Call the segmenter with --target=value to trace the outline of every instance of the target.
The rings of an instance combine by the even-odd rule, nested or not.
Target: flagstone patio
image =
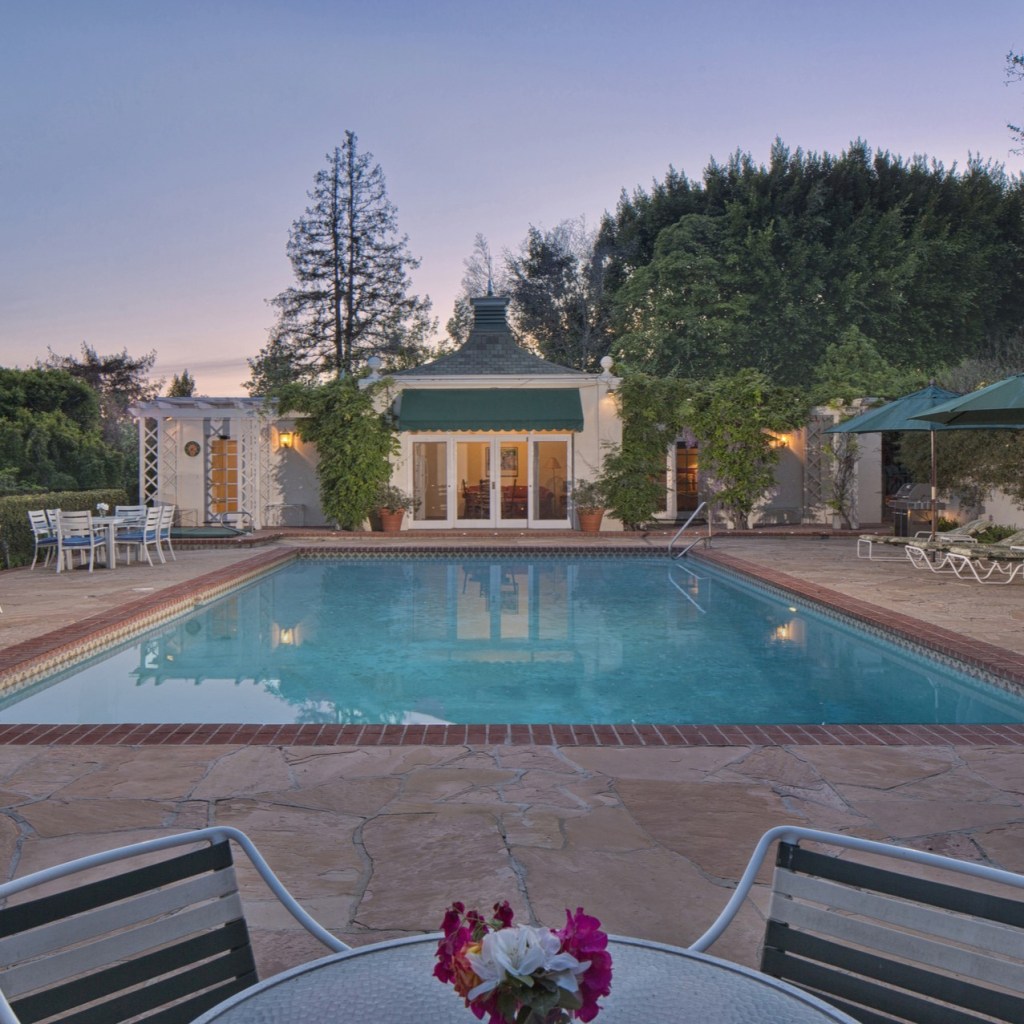
[[[446,904],[455,898],[484,907],[507,896],[519,914],[557,925],[566,906],[583,905],[611,930],[684,945],[695,938],[721,908],[758,835],[772,825],[790,822],[894,841],[1024,871],[1024,758],[1011,733],[996,742],[819,743],[622,746],[542,744],[381,745],[52,743],[42,740],[0,745],[0,852],[7,876],[122,843],[219,822],[247,830],[299,900],[344,940],[358,944],[437,928]],[[1021,587],[988,588],[923,578],[901,563],[858,562],[851,539],[728,537],[712,550],[920,624],[952,631],[967,642],[1001,650],[1014,665],[1024,653]],[[179,551],[178,562],[152,570],[145,566],[91,574],[12,570],[1,575],[0,659],[30,648],[52,629],[74,632],[89,615],[124,616],[140,601],[254,557],[254,550]],[[263,974],[299,962],[318,952],[246,875],[245,883]],[[761,893],[714,951],[746,963],[755,962],[762,898]],[[487,543],[571,543],[560,538],[487,537]],[[664,546],[666,537],[634,538],[627,542]],[[435,536],[419,543],[445,544]]]

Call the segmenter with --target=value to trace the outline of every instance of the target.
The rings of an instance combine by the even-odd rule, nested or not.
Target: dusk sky
[[[293,283],[285,249],[290,226],[303,212],[315,173],[349,128],[381,165],[411,252],[422,261],[413,290],[430,296],[443,333],[476,233],[485,234],[494,253],[519,246],[531,224],[545,228],[582,215],[591,227],[628,191],[663,177],[670,165],[692,178],[739,149],[764,162],[776,135],[793,149],[839,153],[855,138],[904,157],[922,153],[950,167],[976,153],[1021,174],[1024,158],[1012,154],[1007,122],[1024,123],[1024,84],[1005,85],[1005,54],[1024,49],[1024,4],[1019,0],[860,0],[847,4],[807,0],[512,2],[421,0],[0,0],[0,365],[28,367],[48,351],[77,356],[84,341],[101,354],[157,352],[156,373],[167,378],[187,367],[204,395],[237,395],[274,319],[268,300]]]

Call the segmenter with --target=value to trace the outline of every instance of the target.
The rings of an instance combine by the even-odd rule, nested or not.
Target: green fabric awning
[[[403,431],[473,431],[552,430],[579,431],[583,430],[583,414],[578,388],[486,388],[482,389],[406,389],[398,399],[398,428]]]

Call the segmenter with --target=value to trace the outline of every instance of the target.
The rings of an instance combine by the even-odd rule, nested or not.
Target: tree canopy
[[[93,388],[65,371],[37,367],[29,370],[0,369],[0,490],[15,493],[43,490],[85,490],[123,486],[125,475],[124,454],[106,442],[101,435],[99,404]]]
[[[605,296],[605,260],[596,232],[588,230],[582,219],[563,221],[548,232],[532,226],[518,253],[506,253],[505,261],[511,310],[515,326],[526,342],[548,360],[571,368],[592,371],[597,369],[601,357],[607,354],[611,343],[609,318]]]
[[[342,144],[327,155],[327,166],[317,172],[304,215],[293,223],[286,248],[296,283],[270,301],[279,313],[268,344],[250,364],[251,377],[247,387],[254,394],[271,393],[290,380],[312,383],[353,373],[373,354],[381,358],[388,369],[410,364],[420,356],[434,326],[428,300],[409,293],[409,275],[420,263],[409,253],[407,237],[398,233],[396,209],[389,199],[383,172],[369,152],[359,152],[357,135],[347,130]]]
[[[839,157],[791,151],[778,139],[765,166],[738,152],[724,164],[711,163],[698,183],[673,170],[650,191],[621,197],[617,211],[602,223],[601,242],[608,256],[608,283],[614,314],[614,356],[644,372],[703,378],[753,367],[783,385],[804,382],[834,344],[858,331],[892,367],[926,373],[999,347],[1024,324],[1024,188],[997,165],[973,159],[962,173],[919,158],[906,161],[856,141]]]

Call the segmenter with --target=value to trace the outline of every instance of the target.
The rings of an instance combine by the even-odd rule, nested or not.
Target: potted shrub
[[[382,484],[377,493],[376,502],[382,531],[388,533],[398,533],[401,529],[405,511],[416,509],[418,502],[397,486],[390,484]]]
[[[602,480],[576,480],[573,489],[573,503],[577,516],[580,530],[585,533],[592,534],[599,533],[602,519],[606,505],[606,497],[605,490]]]

